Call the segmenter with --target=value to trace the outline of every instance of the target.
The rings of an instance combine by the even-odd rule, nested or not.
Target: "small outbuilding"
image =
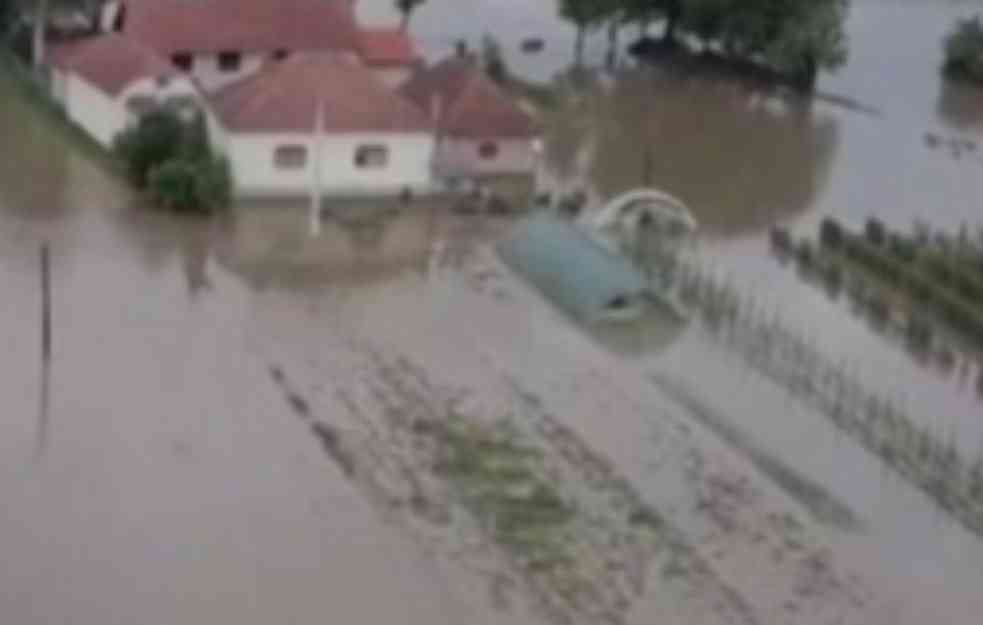
[[[404,95],[430,114],[439,129],[435,161],[435,172],[444,179],[474,179],[506,175],[532,175],[537,168],[539,132],[533,118],[525,111],[499,86],[486,75],[473,55],[463,53],[417,72],[400,90]]]

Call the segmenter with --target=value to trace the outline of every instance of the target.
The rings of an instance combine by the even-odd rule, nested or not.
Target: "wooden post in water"
[[[50,249],[48,243],[42,243],[40,250],[41,327],[41,374],[39,394],[38,436],[35,460],[40,460],[47,446],[49,415],[50,378],[52,347],[51,298],[51,278]]]
[[[50,264],[50,249],[48,243],[42,243],[40,253],[41,283],[41,338],[42,360],[44,364],[50,363],[52,347],[51,318],[51,287]]]

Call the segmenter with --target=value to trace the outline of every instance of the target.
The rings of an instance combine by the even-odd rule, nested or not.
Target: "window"
[[[127,111],[136,116],[141,116],[157,108],[157,103],[154,97],[147,95],[135,95],[128,98],[125,104]]]
[[[171,59],[174,66],[184,72],[190,72],[193,67],[193,57],[190,53],[184,52],[180,52],[172,55]]]
[[[218,56],[218,66],[220,71],[225,72],[236,72],[240,69],[241,61],[241,55],[239,52],[231,51],[220,52]]]
[[[289,55],[289,51],[285,49],[276,49],[273,54],[273,59],[277,61],[281,61],[286,59]]]
[[[496,158],[499,153],[499,147],[495,142],[487,141],[479,144],[478,151],[479,157],[486,160],[490,160]]]
[[[357,168],[364,169],[379,169],[387,166],[389,159],[389,151],[387,147],[382,145],[362,145],[357,148],[355,154],[355,164]]]
[[[307,163],[308,151],[306,147],[301,145],[284,145],[276,148],[274,154],[274,164],[277,169],[300,169],[305,167]]]

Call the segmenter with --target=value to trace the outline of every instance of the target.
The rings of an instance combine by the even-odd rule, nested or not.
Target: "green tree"
[[[575,45],[575,62],[577,66],[582,66],[587,33],[591,30],[599,26],[616,12],[618,8],[617,3],[606,0],[559,0],[559,9],[561,17],[573,23],[577,30]]]
[[[765,50],[765,55],[770,64],[780,71],[798,78],[807,85],[813,85],[820,69],[836,69],[845,64],[848,54],[846,38],[843,26],[848,8],[848,0],[811,0],[807,2],[800,2],[796,10],[784,17],[774,37]]]
[[[0,0],[0,41],[4,40],[17,16],[17,12],[13,0]]]
[[[508,67],[504,59],[501,46],[498,40],[487,32],[483,37],[482,42],[482,61],[485,72],[492,80],[501,85],[507,83],[509,79]]]
[[[114,151],[126,165],[129,174],[134,183],[141,188],[146,186],[151,170],[178,155],[187,141],[184,124],[175,112],[160,110],[145,114],[136,125],[119,134],[114,141]]]
[[[423,4],[426,0],[395,0],[395,6],[402,16],[401,25],[402,30],[407,30],[412,16],[416,9]]]
[[[700,40],[706,49],[712,42],[721,39],[728,25],[728,17],[733,14],[735,0],[688,0],[684,8],[681,26],[686,32],[690,33]]]
[[[945,41],[945,69],[950,72],[961,74],[983,80],[983,22],[978,14],[971,18],[960,20]]]

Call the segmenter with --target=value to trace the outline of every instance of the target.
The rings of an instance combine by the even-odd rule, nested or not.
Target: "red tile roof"
[[[436,99],[440,102],[440,126],[442,131],[452,136],[472,138],[504,137],[509,138],[531,138],[538,134],[534,120],[480,70],[475,59],[466,57],[454,57],[417,73],[400,91],[424,110],[431,111]]]
[[[55,67],[75,72],[92,84],[112,96],[118,95],[127,86],[139,78],[152,77],[171,77],[178,73],[173,66],[152,50],[121,35],[113,33],[55,46],[50,58]]]
[[[213,108],[224,126],[232,131],[251,132],[311,132],[315,126],[318,103],[323,104],[323,128],[325,132],[375,131],[380,132],[429,132],[432,126],[427,116],[412,103],[388,89],[364,66],[354,59],[331,53],[300,53],[280,62],[271,62],[258,73],[212,95]]]
[[[403,30],[395,29],[363,29],[360,34],[361,44],[361,53],[364,61],[371,66],[405,66],[414,64],[419,58],[410,39]]]
[[[124,34],[142,42],[166,56],[179,52],[268,51],[283,49],[294,51],[337,50],[359,51],[359,32],[349,0],[125,0]]]

